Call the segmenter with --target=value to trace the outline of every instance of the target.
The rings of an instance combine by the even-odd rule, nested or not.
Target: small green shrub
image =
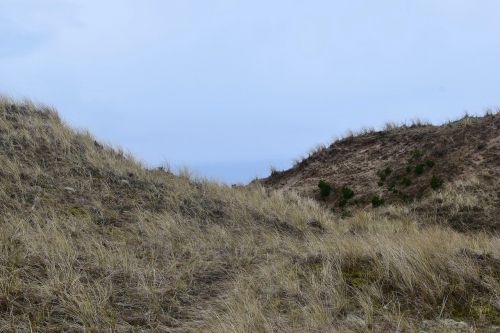
[[[412,168],[410,168],[412,167],[408,165],[406,168],[406,173],[409,174],[410,173]]]
[[[426,160],[425,164],[430,168],[432,168],[434,165],[435,164],[433,160]]]
[[[388,176],[392,173],[392,169],[389,167],[388,167],[383,170],[381,170],[378,174],[380,178],[378,183],[380,187],[381,186],[382,186],[385,181],[387,177]]]
[[[353,197],[354,197],[354,191],[350,188],[348,186],[344,186],[341,188],[342,198],[347,201]]]
[[[435,190],[436,190],[441,187],[443,182],[442,179],[436,176],[433,176],[430,184],[432,189]]]
[[[372,206],[374,207],[378,207],[382,205],[383,205],[385,200],[377,195],[375,195],[374,197],[373,195],[372,202]]]
[[[401,182],[402,185],[408,186],[412,184],[411,178],[410,180],[408,177],[404,177]]]
[[[415,172],[417,175],[421,175],[424,171],[424,166],[423,164],[419,164],[415,166]]]
[[[414,153],[413,151],[413,156],[416,160],[417,159],[423,156],[424,153],[423,152],[421,149],[415,149]]]
[[[318,186],[320,190],[320,196],[323,198],[325,198],[329,196],[331,192],[331,185],[327,182],[323,180],[320,180],[318,184]]]

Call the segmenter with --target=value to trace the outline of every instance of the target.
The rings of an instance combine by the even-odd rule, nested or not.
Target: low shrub
[[[430,168],[432,168],[434,165],[435,164],[433,160],[426,160],[425,164]]]
[[[408,177],[404,177],[401,182],[402,185],[408,186],[412,184],[411,178],[410,180]]]
[[[325,198],[329,196],[331,192],[331,185],[327,182],[323,180],[320,180],[318,184],[318,186],[320,190],[320,196],[323,198]]]
[[[435,190],[439,189],[442,185],[443,183],[442,179],[436,176],[433,176],[430,183],[432,189]]]
[[[347,201],[353,197],[354,197],[354,191],[352,189],[347,186],[343,186],[341,190],[342,198]]]
[[[378,207],[384,204],[385,200],[377,195],[375,195],[374,197],[373,195],[372,202],[372,206],[374,207]]]
[[[424,164],[417,164],[415,167],[415,172],[417,175],[421,175],[424,171]]]
[[[417,159],[423,156],[424,153],[423,152],[421,149],[415,149],[413,153],[413,157],[416,159]]]
[[[380,186],[382,186],[385,181],[387,177],[388,176],[392,173],[392,169],[389,167],[388,167],[383,170],[381,170],[378,174],[380,178],[378,184]]]
[[[277,176],[280,172],[281,171],[277,170],[277,168],[273,166],[271,166],[270,169],[271,176]]]

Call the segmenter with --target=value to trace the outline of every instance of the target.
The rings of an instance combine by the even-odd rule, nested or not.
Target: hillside
[[[164,169],[148,169],[120,150],[99,143],[90,133],[69,129],[52,108],[1,98],[0,104],[0,332],[365,332],[369,331],[480,332],[496,331],[500,325],[500,242],[497,236],[479,231],[463,233],[440,224],[422,224],[405,206],[388,203],[379,209],[354,212],[351,219],[340,219],[315,201],[287,191],[269,191],[259,186],[235,188],[183,175],[175,175]],[[482,198],[474,193],[457,192],[456,196],[475,203]],[[482,180],[463,180],[465,189]],[[442,193],[448,193],[441,205],[453,197],[445,186]],[[484,154],[486,160],[496,156]],[[436,170],[441,167],[436,157]]]
[[[275,172],[267,178],[259,181],[265,188],[291,190],[315,199],[339,213],[370,207],[374,196],[383,199],[385,204],[407,204],[416,214],[421,213],[435,222],[446,223],[459,230],[485,229],[491,231],[499,231],[500,200],[500,113],[496,112],[480,117],[467,116],[460,120],[437,126],[419,123],[408,126],[389,125],[382,131],[367,131],[338,140],[328,147],[317,150],[287,171]],[[332,189],[330,194],[322,197],[318,185],[321,180],[328,183]],[[341,193],[343,186],[351,189],[354,194],[350,199]],[[440,191],[449,193],[452,197],[444,197]],[[461,198],[457,200],[457,191],[461,193]]]

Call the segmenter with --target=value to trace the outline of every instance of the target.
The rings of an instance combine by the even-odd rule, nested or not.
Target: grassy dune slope
[[[356,135],[352,134],[331,144],[327,147],[320,147],[290,169],[282,172],[275,171],[267,178],[257,181],[268,188],[298,191],[303,195],[319,200],[327,207],[344,212],[370,207],[373,196],[383,198],[386,203],[401,204],[415,203],[415,213],[421,213],[419,219],[426,219],[430,206],[422,207],[422,200],[428,199],[434,192],[431,185],[433,178],[436,185],[463,181],[461,186],[467,184],[468,191],[477,197],[480,204],[465,211],[451,211],[445,208],[439,215],[439,221],[431,218],[432,222],[445,223],[460,231],[481,230],[495,231],[499,229],[498,218],[500,214],[500,118],[500,112],[490,112],[481,117],[466,116],[462,119],[439,126],[416,122],[411,125],[398,126],[391,124],[381,131],[366,130]],[[320,180],[330,183],[332,187],[331,195],[321,198],[318,184]],[[355,196],[347,201],[343,199],[341,188],[346,185],[354,191]]]
[[[498,237],[480,232],[464,234],[436,224],[421,227],[405,206],[391,205],[375,211],[360,212],[350,220],[339,220],[312,200],[279,191],[267,191],[260,187],[235,188],[146,168],[122,152],[99,143],[88,133],[74,131],[63,124],[53,110],[26,102],[16,102],[3,98],[0,103],[0,331],[68,331],[265,332],[328,332],[397,330],[412,331],[422,329],[428,331],[463,330],[492,331],[500,322],[499,278],[500,244]],[[439,206],[448,198],[466,198],[463,202],[454,200],[458,209],[474,200],[458,185],[449,184],[435,195]]]

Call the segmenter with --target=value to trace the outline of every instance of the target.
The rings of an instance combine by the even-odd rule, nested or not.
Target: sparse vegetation
[[[272,176],[276,176],[281,172],[274,166],[270,166],[270,173]]]
[[[425,163],[427,167],[431,168],[434,167],[434,161],[429,159],[425,161]]]

